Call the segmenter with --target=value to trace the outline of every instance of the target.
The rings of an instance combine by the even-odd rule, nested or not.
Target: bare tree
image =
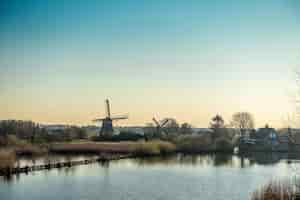
[[[240,134],[243,135],[247,129],[253,129],[254,127],[254,119],[251,113],[245,112],[238,112],[234,114],[233,113],[231,124],[234,127],[240,130]]]

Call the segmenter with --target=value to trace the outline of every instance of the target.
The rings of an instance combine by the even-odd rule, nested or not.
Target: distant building
[[[68,127],[70,126],[66,125],[56,124],[53,124],[49,125],[40,125],[40,127],[45,128],[49,135],[50,134],[58,134],[62,132]]]
[[[289,149],[289,141],[288,134],[279,134],[274,128],[270,128],[267,124],[266,127],[258,129],[259,130],[250,132],[249,136],[245,136],[241,137],[239,146],[239,150],[242,151],[288,151]]]

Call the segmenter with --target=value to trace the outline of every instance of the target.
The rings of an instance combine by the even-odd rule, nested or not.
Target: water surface
[[[101,199],[106,200],[200,200],[236,200],[249,199],[252,192],[261,186],[272,180],[290,179],[294,176],[296,168],[300,167],[298,155],[274,154],[260,154],[243,157],[235,155],[216,154],[206,155],[183,155],[179,154],[166,157],[158,157],[143,159],[128,159],[110,162],[103,164],[96,163],[88,165],[77,166],[69,168],[55,169],[48,171],[40,171],[13,176],[9,179],[0,177],[0,199],[7,200],[47,200],[60,199],[97,200]],[[20,165],[47,162],[50,160],[75,159],[82,159],[83,157],[54,157],[48,158],[40,158],[36,160],[23,159],[19,161]]]

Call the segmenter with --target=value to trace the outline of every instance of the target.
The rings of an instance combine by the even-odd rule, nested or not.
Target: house
[[[266,127],[262,128],[261,128],[256,131],[251,132],[249,136],[250,136],[250,139],[252,139],[256,141],[257,142],[262,142],[266,144],[270,144],[275,145],[279,143],[278,138],[278,134],[274,128],[269,128],[267,124]]]
[[[274,128],[270,128],[267,124],[266,127],[258,129],[257,131],[252,131],[249,135],[249,137],[242,137],[240,141],[239,148],[240,151],[288,151],[289,149],[289,139],[287,134],[279,134]]]

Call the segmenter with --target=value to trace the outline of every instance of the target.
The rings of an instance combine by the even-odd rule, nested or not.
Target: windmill
[[[163,133],[167,135],[168,135],[167,131],[164,129],[166,125],[169,121],[169,119],[167,118],[161,121],[156,120],[154,116],[152,119],[156,126],[156,131],[158,134]]]
[[[102,122],[102,126],[100,131],[99,136],[108,135],[112,135],[113,133],[113,128],[112,121],[120,120],[124,119],[128,119],[128,116],[126,115],[122,115],[111,117],[110,104],[108,99],[105,100],[106,116],[103,118],[98,118],[93,120],[93,122]]]

